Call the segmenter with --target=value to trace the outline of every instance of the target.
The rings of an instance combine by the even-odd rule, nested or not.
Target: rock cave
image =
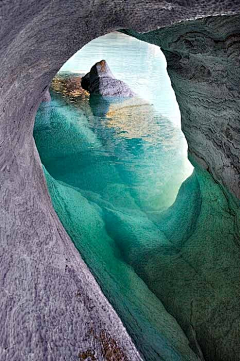
[[[0,29],[1,49],[0,114],[1,120],[0,143],[0,184],[1,300],[0,360],[30,360],[170,360],[240,361],[240,329],[239,312],[240,276],[239,269],[240,247],[240,178],[239,151],[240,129],[239,120],[240,4],[236,1],[161,1],[77,1],[16,0],[0,4],[1,25]],[[147,249],[134,242],[136,235],[132,232],[133,241],[123,256],[129,266],[128,281],[139,278],[138,289],[127,297],[136,299],[136,309],[131,308],[121,292],[115,290],[113,276],[109,274],[113,293],[108,292],[101,281],[102,268],[89,269],[66,231],[68,225],[60,222],[63,208],[58,196],[66,192],[60,185],[57,189],[52,177],[42,166],[33,135],[36,113],[53,79],[60,68],[74,53],[92,40],[114,30],[160,47],[167,60],[167,69],[181,113],[181,125],[188,144],[188,157],[194,167],[194,173],[182,184],[174,204],[158,216],[158,234],[162,242]],[[124,219],[106,206],[105,217],[119,224],[114,238],[123,240],[132,224],[130,215]],[[147,289],[149,293],[149,310],[141,309],[141,297]],[[84,211],[79,226],[81,232],[88,232],[89,225],[84,222]],[[92,212],[88,205],[78,196],[84,210]],[[74,190],[65,195],[72,202]],[[149,226],[143,222],[143,231]],[[111,235],[116,230],[108,229]],[[114,292],[118,303],[113,299]]]

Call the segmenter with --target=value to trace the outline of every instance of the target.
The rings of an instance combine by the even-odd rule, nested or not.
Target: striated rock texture
[[[190,159],[196,166],[195,174],[182,188],[175,205],[165,216],[158,219],[162,230],[172,244],[169,250],[159,246],[159,251],[145,256],[148,260],[146,265],[131,260],[137,273],[143,278],[150,288],[163,302],[167,309],[178,321],[189,338],[193,337],[193,326],[206,360],[240,360],[240,351],[238,339],[240,334],[239,301],[239,293],[240,275],[235,273],[239,268],[240,250],[240,223],[239,219],[240,177],[239,158],[240,154],[239,89],[240,74],[239,69],[240,39],[239,16],[225,16],[186,22],[144,34],[129,31],[125,32],[145,41],[161,46],[167,60],[168,70],[181,112],[182,128],[188,142]],[[202,171],[198,165],[206,169],[214,179]],[[181,211],[184,207],[187,213],[182,221]],[[195,204],[191,212],[188,203]],[[157,275],[152,273],[152,269],[156,270]],[[229,191],[237,197],[232,197]]]
[[[112,73],[106,61],[102,60],[96,63],[91,69],[89,73],[88,73],[82,78],[81,85],[84,89],[88,91],[92,95],[100,95],[104,97],[131,97],[135,95],[128,86],[127,84],[122,81],[115,78]]]
[[[240,77],[240,39],[239,35],[240,31],[239,16],[233,17],[225,17],[209,18],[177,25],[142,35],[134,34],[141,39],[161,46],[167,60],[168,70],[181,112],[182,128],[188,143],[190,155],[200,164],[211,173],[216,180],[225,186],[240,199],[240,163],[239,159],[240,149],[239,117],[240,107],[239,101],[240,97],[239,85]]]
[[[14,0],[0,2],[0,62],[1,68],[0,91],[0,217],[1,262],[0,283],[1,296],[0,339],[0,360],[22,361],[36,359],[43,360],[83,360],[88,358],[100,360],[142,360],[118,317],[104,296],[64,230],[51,205],[41,165],[32,136],[34,120],[39,104],[53,77],[67,59],[92,39],[116,29],[132,29],[138,32],[146,32],[168,26],[161,34],[163,47],[169,63],[169,70],[183,116],[183,127],[190,145],[190,150],[209,170],[214,177],[239,197],[239,189],[237,181],[238,157],[236,152],[239,129],[237,121],[238,104],[239,54],[239,18],[208,20],[181,24],[177,27],[168,27],[179,22],[219,14],[231,15],[240,13],[240,2],[231,0],[219,1],[175,1],[147,0],[123,1],[85,1]],[[234,357],[230,356],[230,360],[238,360],[240,355],[233,350]],[[216,321],[221,324],[221,318]],[[190,29],[188,36],[186,29]]]

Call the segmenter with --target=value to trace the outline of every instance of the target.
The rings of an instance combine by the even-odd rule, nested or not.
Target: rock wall
[[[180,109],[182,128],[188,143],[190,160],[196,165],[195,174],[183,187],[174,206],[164,217],[157,220],[161,225],[161,229],[172,243],[172,247],[167,250],[162,247],[153,255],[146,255],[149,265],[135,264],[136,271],[165,305],[167,309],[178,321],[189,338],[193,338],[192,327],[203,351],[205,360],[238,360],[240,352],[238,340],[239,334],[239,316],[233,311],[239,309],[239,278],[234,271],[239,268],[239,245],[240,225],[239,221],[240,175],[239,161],[240,144],[239,59],[240,51],[239,24],[240,16],[210,17],[176,25],[144,34],[140,34],[133,31],[123,31],[140,39],[160,46],[167,59],[167,68]],[[195,193],[197,188],[192,186],[190,182],[199,184],[198,194]],[[184,208],[186,212],[184,219],[182,213]],[[193,210],[188,209],[190,203]],[[156,273],[152,274],[152,267]],[[202,168],[208,171],[203,173]]]
[[[52,207],[48,194],[40,162],[32,136],[35,115],[41,100],[53,77],[66,60],[90,40],[116,29],[132,29],[139,32],[154,30],[182,21],[211,15],[240,13],[240,5],[238,1],[149,1],[144,0],[128,1],[84,1],[14,0],[0,2],[0,62],[1,68],[0,91],[0,209],[1,268],[0,279],[1,298],[0,339],[0,360],[70,360],[92,358],[103,360],[113,354],[112,359],[129,360],[142,360],[116,314],[107,301],[61,225]],[[216,126],[210,132],[204,127],[205,138],[210,137],[207,144],[212,150],[204,161],[215,176],[239,197],[236,184],[228,178],[236,173],[236,161],[233,162],[235,139],[238,133],[235,121],[225,128],[225,151],[220,154],[225,158],[229,155],[227,165],[234,163],[234,169],[218,171],[215,150],[219,148],[219,141],[214,133]],[[235,83],[237,71],[233,71],[232,66],[237,64],[237,32],[231,28],[230,37],[224,36],[218,40],[228,45],[228,55],[210,39],[209,51],[220,57],[224,54],[224,64],[230,64],[224,74],[231,80],[230,84]],[[195,93],[195,85],[191,88],[191,65],[184,54],[181,68],[190,70],[185,72],[189,86],[178,98],[183,115],[191,121],[198,122],[196,109],[191,113],[187,113],[186,98],[190,89]],[[213,93],[216,104],[224,99],[219,90],[222,77],[221,58],[212,78],[218,85],[209,88],[211,93],[203,92],[205,99]],[[186,125],[184,130],[190,143],[190,150],[200,158],[202,154],[199,144],[201,140],[199,126],[194,134],[189,134],[190,127]],[[228,96],[226,107],[221,109],[221,118],[228,108],[227,104],[236,104],[237,91],[235,87],[224,91]],[[209,76],[208,71],[201,64],[196,74],[199,79]],[[171,53],[172,47],[181,47],[181,38],[164,48]],[[176,79],[173,87],[180,89],[186,82],[180,79],[178,87]],[[173,61],[175,49],[168,58],[174,73]],[[211,115],[216,111],[218,105],[211,103]],[[231,106],[232,118],[237,116]],[[163,35],[172,32],[169,27]],[[191,47],[191,38],[185,45]],[[221,27],[221,19],[218,26],[217,33]],[[180,75],[172,76],[173,81]],[[190,57],[195,62],[196,55]],[[214,144],[209,140],[214,138]]]
[[[180,109],[182,128],[188,142],[189,154],[200,164],[212,174],[215,180],[222,184],[240,199],[240,164],[239,159],[240,149],[239,145],[240,141],[239,125],[240,97],[239,86],[240,76],[239,65],[240,57],[239,16],[230,17],[225,16],[193,21],[176,25],[146,34],[138,34],[130,31],[129,33],[143,40],[161,46],[167,60],[167,68]]]

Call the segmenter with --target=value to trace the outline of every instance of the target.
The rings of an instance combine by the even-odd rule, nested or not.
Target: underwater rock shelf
[[[238,1],[209,2],[201,1],[126,1],[82,1],[81,5],[77,2],[22,0],[1,3],[0,8],[1,25],[0,32],[0,59],[1,69],[0,92],[0,210],[1,267],[0,280],[1,296],[0,359],[4,361],[94,359],[99,360],[196,360],[203,356],[206,361],[240,361],[239,329],[239,197],[239,80],[240,24],[239,20],[240,6]],[[52,206],[41,164],[32,133],[37,109],[54,76],[66,60],[89,41],[108,32],[125,28],[128,34],[161,46],[167,58],[169,75],[181,110],[183,131],[189,144],[189,153],[196,167],[195,175],[183,185],[176,202],[159,221],[164,225],[161,230],[173,245],[149,255],[147,266],[131,260],[132,266],[138,275],[167,309],[166,315],[179,329],[168,341],[174,355],[148,353],[137,349],[119,317],[106,298],[67,234]],[[159,279],[151,279],[151,265],[158,265],[155,271]],[[195,207],[182,211],[191,196]]]

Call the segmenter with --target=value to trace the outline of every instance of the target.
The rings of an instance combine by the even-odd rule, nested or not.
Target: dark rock
[[[81,86],[91,94],[104,96],[105,97],[131,97],[135,95],[132,91],[127,84],[122,81],[115,78],[112,73],[106,61],[102,60],[96,63],[91,69],[90,72],[85,75],[82,79]]]
[[[82,88],[89,92],[90,82],[90,72],[88,73],[83,77],[82,76],[81,83]]]

